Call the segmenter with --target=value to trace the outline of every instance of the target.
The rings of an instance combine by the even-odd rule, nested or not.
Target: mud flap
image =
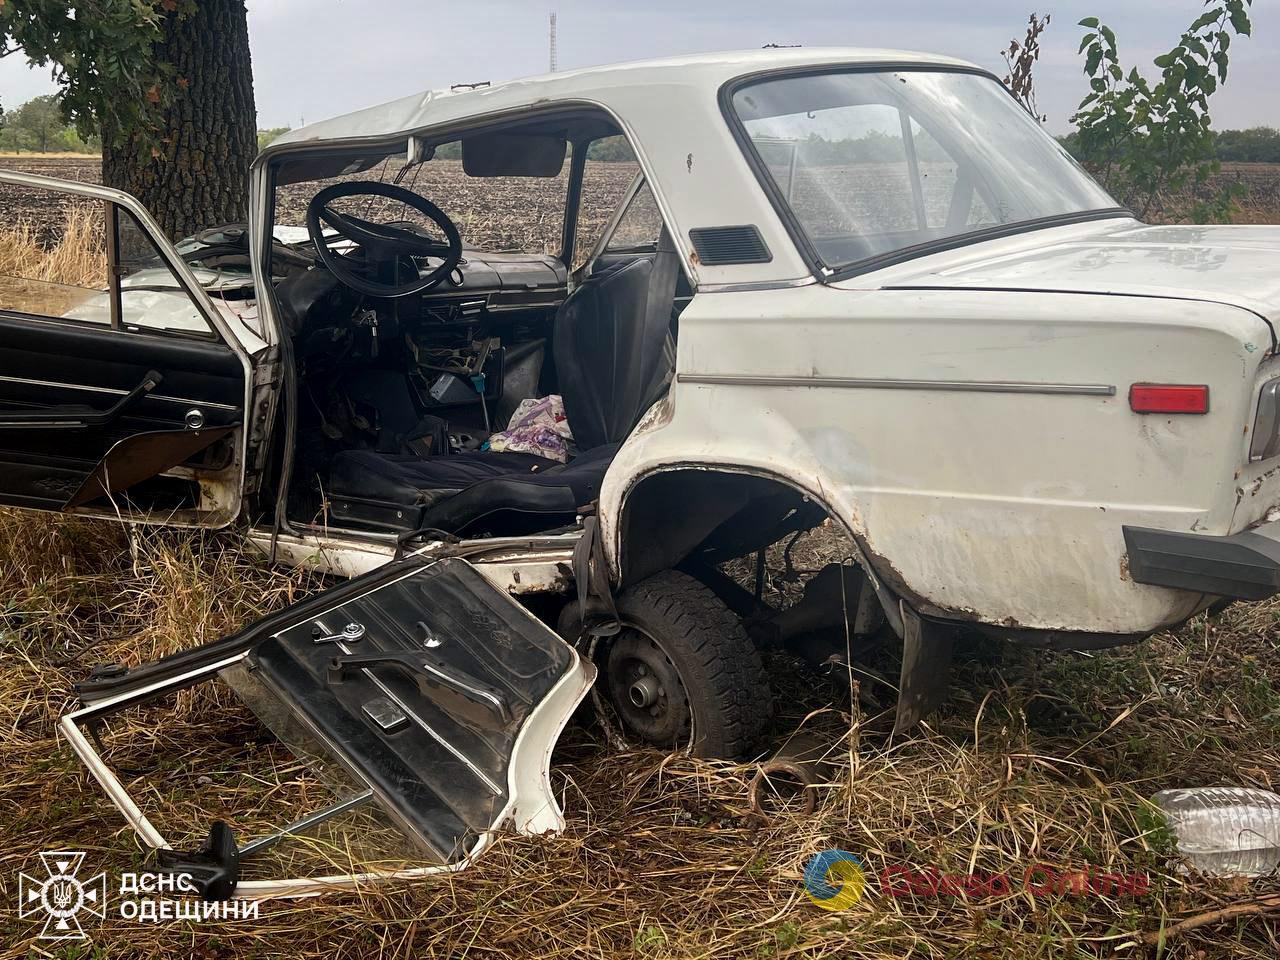
[[[219,879],[204,896],[273,896],[310,893],[386,877],[409,877],[465,867],[504,828],[532,834],[564,827],[549,779],[550,755],[560,732],[594,680],[594,669],[547,627],[464,560],[415,558],[383,568],[278,614],[236,636],[137,670],[143,680],[124,675],[86,685],[93,691],[90,705],[62,718],[62,732],[147,845],[160,851],[160,870],[200,876],[202,870]],[[307,751],[343,772],[347,789],[335,803],[241,846],[226,843],[230,827],[215,821],[205,846],[188,854],[173,851],[124,788],[120,779],[85,736],[85,730],[132,706],[216,677],[224,679],[271,730],[292,747],[300,730]],[[406,839],[412,864],[383,872],[257,880],[245,879],[256,854],[363,804],[370,805]]]
[[[904,733],[912,728],[925,716],[941,705],[948,692],[955,634],[954,629],[922,618],[906,604],[901,603],[904,647],[894,728],[894,734]]]

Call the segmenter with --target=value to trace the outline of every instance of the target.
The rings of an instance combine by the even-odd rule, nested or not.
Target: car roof
[[[641,88],[652,87],[655,93],[673,86],[703,88],[712,96],[729,80],[760,72],[830,65],[853,66],[885,64],[977,69],[973,64],[954,58],[912,51],[842,47],[821,48],[775,48],[698,54],[587,67],[470,88],[464,85],[448,90],[426,91],[292,130],[272,142],[265,153],[309,143],[385,138],[467,118],[558,101],[594,102],[609,106],[612,95],[624,90],[633,96]]]

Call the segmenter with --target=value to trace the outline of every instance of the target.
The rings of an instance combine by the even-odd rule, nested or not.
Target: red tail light
[[[1131,385],[1129,396],[1130,407],[1135,413],[1206,414],[1209,408],[1209,389],[1207,385],[1191,385],[1142,383]]]

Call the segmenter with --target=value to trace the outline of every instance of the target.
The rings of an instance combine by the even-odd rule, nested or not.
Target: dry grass
[[[830,743],[831,781],[814,816],[761,820],[750,812],[746,787],[752,768],[605,748],[588,727],[571,727],[557,755],[553,781],[568,813],[569,830],[553,839],[504,838],[480,864],[461,876],[298,903],[265,903],[256,923],[140,925],[119,919],[90,923],[95,948],[112,957],[185,952],[200,956],[322,956],[759,957],[763,956],[980,957],[1156,956],[1135,939],[1192,914],[1280,886],[1274,880],[1233,887],[1177,875],[1167,840],[1142,798],[1171,784],[1239,783],[1276,788],[1280,769],[1280,605],[1254,605],[1134,648],[1083,656],[971,647],[946,710],[914,739],[890,744],[871,696],[853,708],[847,692],[780,656],[770,664],[779,692],[778,738],[802,725]],[[150,531],[131,534],[109,523],[0,514],[0,646],[7,666],[0,680],[0,899],[14,904],[17,872],[35,868],[40,849],[86,849],[94,866],[116,876],[141,862],[132,833],[55,735],[55,718],[73,702],[71,684],[94,662],[134,663],[213,638],[321,586],[314,578],[262,568],[243,554],[238,536]],[[201,691],[168,706],[164,727],[152,712],[111,727],[103,738],[162,827],[191,843],[214,816],[228,816],[249,836],[289,805],[321,802],[317,786],[224,695]],[[1000,897],[890,897],[874,879],[862,902],[834,915],[808,903],[800,879],[808,856],[830,846],[855,852],[873,872],[890,865],[1018,876],[1031,863],[1149,873],[1154,888],[1146,897],[1032,897],[1020,886]],[[1267,919],[1239,918],[1172,939],[1162,957],[1276,957],[1280,933]],[[7,912],[0,919],[0,957],[20,957],[40,948],[32,925]],[[827,532],[802,540],[797,565],[815,566],[841,551]],[[858,669],[892,676],[891,656],[869,648]],[[771,597],[791,595],[775,550]],[[341,862],[344,853],[332,837],[312,855]]]
[[[106,285],[106,259],[103,218],[100,205],[74,205],[65,208],[63,222],[53,237],[44,236],[34,223],[21,222],[0,232],[0,302],[8,309],[51,316],[69,315],[85,301],[99,295]]]
[[[0,274],[37,281],[84,287],[101,287],[105,282],[106,260],[102,215],[100,207],[84,205],[67,207],[61,230],[51,242],[42,240],[33,224],[21,222],[0,232]]]

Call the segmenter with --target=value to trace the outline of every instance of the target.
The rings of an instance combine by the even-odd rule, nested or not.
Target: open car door
[[[238,514],[242,489],[247,393],[252,378],[247,348],[147,213],[129,195],[97,186],[0,171],[0,197],[21,199],[23,207],[51,213],[45,218],[5,227],[14,231],[13,255],[0,259],[0,505],[107,515],[183,524],[224,525]]]
[[[562,729],[594,679],[595,669],[557,635],[461,557],[413,557],[378,569],[275,614],[228,638],[131,670],[100,668],[79,688],[85,706],[61,719],[62,732],[156,857],[153,870],[184,874],[206,899],[300,895],[381,878],[412,877],[465,867],[502,828],[536,834],[564,826],[549,780],[550,755]],[[292,754],[292,761],[272,752],[262,770],[234,774],[201,743],[187,743],[184,748],[202,760],[185,767],[157,748],[166,790],[179,790],[183,769],[201,783],[197,803],[156,804],[156,790],[129,751],[129,732],[113,733],[112,727],[139,723],[139,709],[207,684],[228,685]],[[223,809],[244,799],[243,783],[257,784],[252,816],[179,824],[187,852],[175,851],[154,824],[159,812]],[[265,798],[288,792],[305,782],[306,808],[279,812],[279,820],[260,826]],[[225,698],[211,698],[210,739],[236,715]],[[158,731],[163,720],[145,719],[134,730]],[[125,761],[113,765],[111,754],[120,750]]]

